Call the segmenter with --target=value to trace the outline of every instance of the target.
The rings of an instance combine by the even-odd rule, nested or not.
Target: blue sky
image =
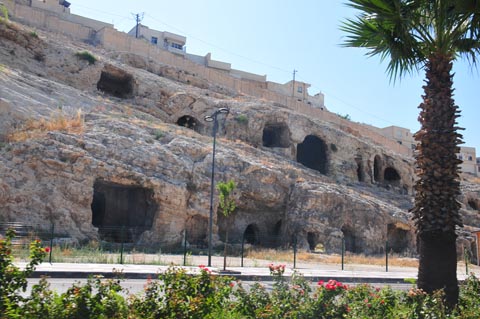
[[[364,49],[344,48],[339,45],[345,35],[338,28],[343,19],[354,16],[355,12],[347,7],[339,0],[194,0],[156,1],[141,0],[131,1],[118,1],[70,0],[72,13],[111,23],[120,31],[129,31],[135,24],[134,13],[144,13],[142,24],[154,29],[176,33],[187,37],[187,52],[200,55],[212,52],[212,59],[231,63],[233,68],[268,76],[266,80],[284,83],[291,80],[293,69],[297,70],[296,79],[312,84],[308,92],[312,95],[320,91],[325,94],[325,104],[330,111],[344,115],[349,114],[352,120],[381,127],[395,125],[408,128],[414,133],[420,126],[417,120],[421,98],[424,73],[408,76],[395,83],[390,83],[385,63],[381,63],[379,58],[366,58]],[[475,147],[480,157],[480,131],[478,102],[480,97],[480,72],[470,67],[467,61],[458,60],[454,67],[455,101],[462,111],[459,126],[466,128],[463,132],[465,145]]]

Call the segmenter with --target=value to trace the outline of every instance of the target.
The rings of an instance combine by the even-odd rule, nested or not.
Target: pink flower
[[[323,286],[324,282],[325,281],[321,280],[319,282],[318,280],[318,285],[321,286]]]

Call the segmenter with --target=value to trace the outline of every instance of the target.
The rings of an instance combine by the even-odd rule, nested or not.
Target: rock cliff
[[[212,124],[202,119],[220,107],[230,108],[227,116],[220,115],[216,146],[215,181],[234,180],[238,186],[235,194],[238,209],[230,220],[214,213],[214,242],[219,245],[228,226],[232,241],[239,242],[244,236],[250,244],[278,247],[297,241],[301,248],[313,249],[321,244],[327,252],[339,252],[344,237],[347,250],[358,253],[379,253],[385,249],[384,243],[388,239],[392,250],[399,253],[415,252],[415,235],[407,212],[412,204],[414,173],[413,160],[390,151],[354,133],[347,127],[341,127],[291,110],[282,105],[239,94],[188,72],[133,54],[114,52],[72,41],[68,38],[12,23],[0,23],[0,222],[20,222],[49,228],[53,222],[57,230],[79,241],[98,240],[119,240],[108,229],[113,226],[124,226],[131,230],[128,240],[145,243],[158,243],[167,249],[179,246],[185,233],[190,244],[205,245],[207,241],[212,155]],[[464,204],[465,224],[480,227],[478,184],[464,183],[465,192],[460,199]],[[469,245],[473,242],[466,232],[460,245]]]

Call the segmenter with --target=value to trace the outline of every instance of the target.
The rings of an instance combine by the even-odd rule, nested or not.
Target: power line
[[[104,11],[92,8],[81,5],[75,3],[74,7],[78,7],[90,10],[96,12],[112,16],[114,16],[118,17],[131,19],[132,18],[124,16],[117,14],[116,14],[109,12]]]
[[[239,54],[228,50],[224,48],[208,42],[203,40],[180,29],[154,17],[148,14],[146,15],[148,17],[164,25],[169,28],[177,31],[190,38],[194,39],[207,45],[220,50],[224,52],[241,58],[257,64],[266,66],[270,68],[278,70],[282,72],[290,74],[291,71],[275,66],[267,64],[263,62],[259,61],[253,59]]]
[[[133,18],[136,22],[136,37],[138,37],[138,27],[140,23],[144,18],[146,16],[164,25],[170,29],[175,30],[181,33],[190,38],[194,39],[207,45],[220,50],[231,55],[235,56],[254,63],[260,65],[283,72],[287,74],[291,74],[291,72],[283,68],[269,64],[247,57],[206,41],[205,41],[200,38],[190,34],[153,16],[149,14],[141,13],[133,14],[132,12]],[[394,125],[391,121],[384,119],[355,106],[348,102],[332,94],[313,85],[311,85],[311,88],[320,91],[333,98],[350,108],[361,112],[378,120]],[[127,17],[112,13],[103,11],[80,5],[76,4],[74,5],[80,7],[93,11],[101,13],[112,16],[120,17],[124,19],[132,19],[132,17]],[[293,72],[293,82],[296,78],[295,74],[299,71],[295,70]],[[304,82],[310,83],[304,79],[300,77],[299,79]]]

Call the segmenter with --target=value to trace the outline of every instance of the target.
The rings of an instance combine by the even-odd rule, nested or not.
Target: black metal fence
[[[208,249],[205,240],[187,242],[188,234],[184,232],[182,245],[174,248],[152,243],[139,243],[138,237],[146,229],[122,227],[104,227],[98,230],[99,239],[86,242],[80,242],[64,233],[57,232],[54,224],[48,225],[29,225],[17,223],[0,223],[0,236],[4,236],[7,229],[11,228],[15,230],[16,234],[13,244],[19,258],[28,259],[29,242],[33,240],[41,240],[44,247],[50,248],[45,261],[51,263],[59,262],[82,263],[142,264],[175,265],[193,265],[206,264]],[[221,244],[215,247],[212,262],[212,266],[222,267],[224,261],[223,257],[226,250],[228,267],[263,267],[270,261],[286,263],[289,267],[298,268],[309,268],[318,267],[315,263],[315,258],[311,262],[299,261],[298,257],[299,251],[295,235],[288,241],[281,237],[271,236],[258,238],[247,235],[240,239],[235,239],[228,241],[227,245]],[[350,263],[348,259],[352,255],[346,253],[345,240],[342,240],[339,267],[345,271],[345,265]],[[389,245],[386,241],[384,257],[384,271],[389,272]],[[465,258],[467,272],[469,260]]]

